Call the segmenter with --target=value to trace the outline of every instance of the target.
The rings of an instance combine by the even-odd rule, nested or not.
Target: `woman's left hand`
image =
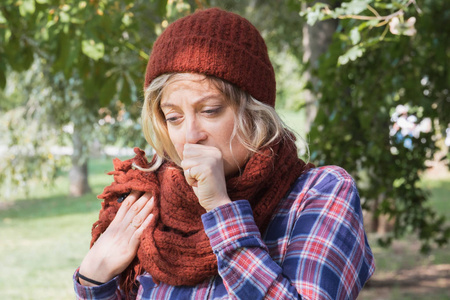
[[[195,193],[199,200],[200,205],[208,211],[209,211],[217,207],[231,202],[230,198],[228,197],[224,172],[223,160],[221,151],[215,147],[196,144],[185,144],[183,152],[183,159],[181,163],[188,184],[192,186]]]

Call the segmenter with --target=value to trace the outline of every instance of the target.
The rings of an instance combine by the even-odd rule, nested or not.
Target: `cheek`
[[[241,151],[242,146],[235,135],[232,140],[232,135],[234,127],[234,120],[231,115],[228,120],[224,122],[226,125],[221,127],[216,130],[216,136],[219,132],[218,138],[222,146],[222,150],[225,155],[227,160],[234,161],[239,155]],[[231,144],[232,151],[231,152],[230,145]]]
[[[182,155],[184,147],[185,141],[185,136],[174,130],[170,130],[170,128],[168,128],[168,131],[169,137],[180,159],[182,159]]]
[[[239,141],[237,137],[233,137],[235,138],[231,141],[231,145],[232,151],[229,146],[230,144],[230,139],[228,139],[227,147],[223,148],[224,159],[227,165],[226,169],[226,175],[230,175],[235,172],[236,172],[245,165],[250,155],[250,151]]]
[[[250,154],[250,151],[239,142],[236,137],[236,139],[233,142],[233,151],[234,157],[236,160],[240,168],[241,167],[246,163],[246,162]]]

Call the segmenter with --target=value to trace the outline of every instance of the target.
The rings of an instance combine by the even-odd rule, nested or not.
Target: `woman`
[[[285,299],[354,299],[374,271],[373,257],[364,232],[359,197],[352,178],[340,167],[317,168],[298,159],[293,136],[283,125],[273,108],[275,101],[275,78],[265,44],[257,29],[241,16],[214,8],[197,12],[171,24],[155,42],[147,68],[145,82],[145,100],[142,113],[144,136],[157,153],[150,164],[138,148],[135,158],[122,162],[115,159],[114,183],[98,197],[104,199],[99,219],[93,226],[92,246],[74,276],[75,289],[78,299]]]

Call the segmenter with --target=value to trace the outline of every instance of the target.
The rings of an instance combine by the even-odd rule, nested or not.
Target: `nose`
[[[202,142],[206,140],[207,136],[207,134],[202,125],[195,117],[191,117],[191,118],[186,117],[185,124],[186,124],[185,133],[185,139],[186,143],[195,144],[201,143]]]

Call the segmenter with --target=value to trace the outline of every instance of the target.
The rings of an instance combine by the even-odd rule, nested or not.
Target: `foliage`
[[[340,5],[331,10],[328,4],[320,2],[315,3],[312,7],[309,7],[300,13],[302,16],[306,16],[308,25],[314,25],[318,20],[336,19],[349,20],[349,22],[344,22],[344,26],[349,29],[346,33],[345,40],[346,38],[345,52],[338,57],[338,65],[345,64],[362,56],[366,49],[376,45],[379,41],[383,40],[389,28],[392,34],[403,35],[415,35],[414,23],[416,19],[414,16],[404,21],[404,13],[413,6],[417,13],[421,13],[421,9],[417,5],[415,0],[394,0],[389,3],[382,2],[379,0],[352,0],[348,2],[334,1]],[[383,32],[373,34],[373,29],[379,27],[385,27]],[[378,12],[382,10],[388,14],[383,15]],[[371,15],[361,15],[367,11]]]
[[[134,60],[140,60],[144,62],[147,57],[144,51],[149,49],[150,43],[143,40],[141,35],[137,34],[140,27],[135,20],[137,14],[141,13],[139,4],[135,4],[131,1],[64,1],[52,0],[22,1],[8,0],[3,2],[1,9],[2,17],[0,22],[4,25],[1,32],[3,65],[10,66],[13,70],[20,71],[26,70],[30,67],[36,53],[49,64],[54,73],[63,72],[67,79],[76,75],[82,80],[87,99],[96,98],[103,104],[108,103],[118,90],[121,94],[122,101],[129,102],[137,95],[130,94],[135,82],[140,82],[140,76],[137,80],[136,67],[141,71],[145,63],[138,65]],[[148,18],[146,22],[142,19],[142,26],[150,24],[153,29],[155,25]],[[156,35],[149,30],[149,40]]]
[[[140,145],[141,140],[138,120],[143,74],[152,43],[168,23],[198,7],[212,5],[232,10],[250,19],[264,35],[278,75],[280,104],[291,105],[287,91],[298,91],[298,74],[304,70],[302,59],[302,28],[305,22],[311,24],[328,19],[338,19],[339,24],[328,52],[322,57],[316,70],[317,84],[310,87],[320,100],[319,110],[310,135],[312,158],[317,164],[335,164],[343,166],[357,179],[364,207],[389,216],[394,224],[394,230],[384,243],[411,231],[417,232],[425,250],[433,243],[446,244],[450,236],[450,230],[427,203],[428,195],[417,185],[427,159],[431,159],[439,149],[437,142],[450,122],[449,68],[450,60],[449,32],[444,30],[450,17],[450,3],[445,0],[423,0],[419,5],[413,0],[382,0],[315,1],[311,7],[303,9],[299,6],[311,1],[268,1],[256,0],[245,3],[241,1],[159,0],[4,0],[0,5],[0,87],[12,88],[15,93],[1,93],[0,110],[7,111],[1,119],[9,130],[1,138],[11,145],[29,145],[19,158],[9,159],[3,168],[17,171],[16,180],[24,182],[34,176],[53,178],[59,164],[49,158],[50,152],[43,142],[73,145],[74,132],[82,137],[83,162],[87,157],[87,145],[96,139],[103,143],[119,140],[130,145]],[[409,106],[418,123],[429,118],[432,130],[413,137],[389,134],[394,125],[390,118],[399,104]],[[30,81],[14,80],[12,75],[27,70]],[[5,180],[5,172],[1,172],[0,182]],[[23,90],[23,98],[15,96]],[[305,20],[298,17],[299,10]],[[409,138],[411,145],[405,146]]]
[[[111,0],[70,1],[54,0],[4,0],[0,5],[0,88],[5,88],[7,84],[6,78],[15,72],[31,72],[33,77],[44,77],[50,93],[43,93],[44,86],[31,82],[28,88],[21,82],[8,81],[8,86],[25,91],[34,90],[34,103],[39,103],[39,110],[30,111],[33,106],[28,95],[24,95],[25,101],[18,103],[7,95],[2,94],[2,102],[8,103],[4,108],[9,110],[16,108],[26,114],[28,123],[38,124],[43,136],[66,136],[65,143],[73,147],[72,165],[84,165],[88,157],[89,144],[96,140],[113,142],[121,139],[117,134],[126,135],[129,143],[139,146],[143,145],[139,127],[129,123],[139,118],[139,100],[142,96],[143,75],[152,43],[163,28],[167,18],[172,18],[189,12],[192,6],[182,1],[155,0],[151,1]],[[55,164],[43,158],[51,156],[51,152],[43,153],[42,159],[35,160],[35,154],[46,148],[42,145],[51,140],[37,139],[22,157],[28,159],[16,161],[11,157],[6,160],[4,168],[13,168],[19,172],[28,168],[39,169],[35,164],[30,165],[29,160],[34,160],[39,166],[52,165],[53,175],[56,171]],[[10,132],[10,136],[20,136],[20,132],[27,123],[17,124],[4,119]],[[27,176],[15,176],[16,180],[8,181],[26,186],[26,181],[35,175],[42,176],[39,172],[31,174],[28,171]],[[110,127],[107,134],[98,134],[99,122],[107,125],[114,124],[115,119],[121,121]],[[27,144],[25,139],[11,139],[8,147],[14,145],[18,147]],[[34,62],[40,67],[32,68]],[[0,177],[0,182],[5,181],[5,177]]]
[[[303,69],[302,50],[302,29],[305,22],[299,16],[298,12],[301,6],[300,1],[294,0],[272,1],[259,0],[247,1],[225,0],[210,0],[210,6],[219,7],[237,13],[250,21],[261,33],[267,45],[269,56],[274,67],[277,84],[277,95],[276,108],[283,109],[288,108],[296,110],[304,103],[301,94],[305,84],[301,78]]]
[[[50,122],[42,122],[43,119],[51,119],[52,114],[47,114],[50,108],[47,100],[55,96],[50,88],[46,79],[42,76],[32,76],[39,66],[35,63],[31,68],[32,72],[24,74],[10,74],[8,81],[19,84],[23,89],[6,91],[2,94],[2,102],[5,107],[14,107],[9,109],[1,116],[0,121],[5,129],[0,132],[0,138],[4,153],[3,158],[0,162],[0,182],[9,187],[2,192],[6,199],[14,195],[20,190],[27,191],[27,183],[30,178],[39,178],[43,186],[51,184],[60,168],[67,164],[67,160],[52,154],[52,147],[57,144],[62,144],[61,137]]]
[[[381,242],[388,244],[394,238],[398,238],[408,232],[416,232],[423,243],[422,250],[427,251],[433,243],[444,246],[450,238],[450,228],[445,225],[445,219],[430,208],[427,202],[428,195],[418,184],[421,175],[426,168],[425,161],[433,159],[439,148],[438,143],[450,122],[450,97],[449,93],[450,71],[450,32],[445,30],[450,16],[450,2],[443,0],[437,1],[433,0],[423,1],[419,9],[413,1],[392,1],[388,4],[380,1],[351,0],[332,10],[327,5],[318,3],[306,13],[310,22],[331,17],[341,19],[328,52],[321,59],[316,75],[321,80],[315,91],[320,97],[319,110],[310,134],[312,153],[312,159],[319,164],[338,164],[347,169],[357,179],[365,208],[376,210],[376,214],[387,215],[393,224],[393,232]],[[417,119],[417,124],[426,119],[431,119],[431,130],[415,136],[403,136],[399,133],[389,135],[394,125],[391,118],[399,104],[410,106],[409,113]],[[403,21],[406,25],[400,30],[391,24]],[[410,27],[413,22],[404,20],[418,20],[414,28]],[[405,145],[408,138],[411,145]],[[370,18],[362,17],[372,14]]]

